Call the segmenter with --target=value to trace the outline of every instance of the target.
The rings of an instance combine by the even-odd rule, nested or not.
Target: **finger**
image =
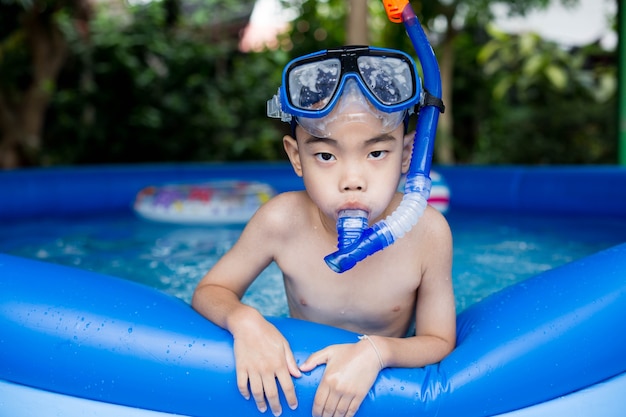
[[[351,404],[353,401],[352,397],[351,397],[344,396],[340,398],[335,410],[333,416],[338,417],[343,417],[347,415],[350,409]]]
[[[248,374],[245,372],[238,371],[236,372],[237,378],[237,386],[239,391],[243,397],[247,400],[250,398],[250,392],[248,388]]]
[[[322,417],[331,417],[335,416],[335,413],[337,409],[338,404],[341,398],[340,396],[335,393],[331,391],[326,400],[322,413]]]
[[[360,398],[354,397],[350,403],[348,407],[348,409],[345,415],[345,417],[354,417],[354,416],[358,410],[364,398]]]
[[[267,409],[267,404],[266,404],[264,391],[263,382],[260,376],[256,375],[250,375],[249,379],[250,385],[250,390],[251,392],[257,407],[260,412],[265,412]]]
[[[322,417],[324,411],[328,396],[330,392],[327,387],[322,384],[318,388],[316,394],[314,398],[312,413],[312,417]]]
[[[320,384],[317,388],[317,392],[315,394],[315,398],[313,398],[313,409],[312,411],[313,417],[322,417],[322,413],[324,412],[324,407],[328,398],[330,391],[324,384]]]
[[[308,372],[320,365],[328,362],[328,356],[326,348],[325,348],[310,355],[306,360],[300,367],[301,372]]]
[[[264,394],[265,398],[269,404],[270,409],[273,415],[277,416],[281,414],[282,412],[276,379],[273,377],[264,377],[263,380],[263,384]]]
[[[291,375],[299,379],[302,375],[301,371],[298,366],[295,358],[291,350],[287,350],[286,357],[287,366],[289,371]]]
[[[281,387],[288,405],[292,410],[296,409],[298,405],[298,401],[296,395],[294,384],[290,374],[286,372],[279,372],[277,375],[277,379]]]

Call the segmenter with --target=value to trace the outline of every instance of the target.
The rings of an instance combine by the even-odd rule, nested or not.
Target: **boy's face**
[[[296,173],[303,178],[305,186],[310,197],[328,219],[336,221],[339,212],[344,209],[359,208],[369,212],[369,222],[378,221],[381,216],[389,214],[385,212],[396,191],[401,175],[408,170],[412,145],[412,135],[403,135],[404,128],[402,124],[391,132],[382,134],[379,120],[368,114],[348,112],[339,116],[333,122],[328,124],[329,137],[319,138],[311,135],[299,126],[296,129],[297,141],[289,136],[284,137],[284,146]]]

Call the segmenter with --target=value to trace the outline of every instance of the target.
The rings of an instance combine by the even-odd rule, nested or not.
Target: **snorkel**
[[[406,234],[418,221],[426,208],[431,187],[430,172],[439,112],[443,110],[441,99],[441,82],[438,63],[431,46],[408,0],[383,0],[388,17],[394,23],[403,23],[419,59],[423,71],[425,96],[422,101],[418,117],[410,165],[406,178],[403,200],[392,214],[368,228],[367,223],[367,213],[363,211],[347,210],[340,213],[337,221],[338,241],[338,251],[328,255],[324,259],[328,266],[337,273],[345,272],[370,255],[387,247]]]

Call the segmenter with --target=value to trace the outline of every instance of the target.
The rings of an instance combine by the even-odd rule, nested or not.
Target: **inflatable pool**
[[[231,335],[208,322],[180,300],[132,282],[75,269],[0,254],[0,358],[0,408],[6,416],[95,416],[176,415],[203,416],[258,415],[254,403],[243,399],[237,391]],[[512,416],[594,415],[623,416],[626,410],[622,396],[626,389],[626,335],[622,328],[626,310],[626,244],[545,273],[496,294],[466,310],[458,317],[458,346],[442,363],[418,369],[384,369],[361,408],[359,416],[488,416],[506,413]],[[329,344],[356,341],[356,334],[316,324],[283,318],[272,320],[288,339],[299,362],[304,360],[309,354]],[[284,404],[284,415],[310,416],[314,392],[322,374],[320,369],[295,381],[300,407],[293,412]]]
[[[0,254],[0,414],[14,416],[192,416],[259,415],[253,404],[241,398],[235,385],[231,340],[227,333],[198,316],[186,303],[156,290],[110,276]],[[359,411],[359,416],[480,416],[503,415],[511,417],[548,416],[626,416],[626,354],[626,334],[621,330],[626,313],[626,245],[621,245],[542,274],[501,291],[462,312],[457,319],[458,346],[442,363],[418,369],[385,369]],[[134,195],[148,184],[234,178],[267,182],[279,192],[303,187],[287,164],[253,164],[58,168],[0,172],[0,195],[11,196],[0,207],[0,219],[87,215],[115,211],[130,211]],[[493,209],[565,215],[626,216],[626,169],[612,168],[439,167],[453,195],[449,210]],[[272,319],[287,336],[299,361],[326,344],[354,341],[357,335],[337,329],[290,319]],[[300,407],[294,412],[285,407],[283,415],[310,415],[313,393],[321,375],[321,369],[296,381]]]

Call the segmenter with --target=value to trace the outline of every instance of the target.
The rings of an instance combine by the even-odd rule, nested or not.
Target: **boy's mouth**
[[[336,214],[336,218],[349,216],[350,217],[366,217],[369,221],[369,217],[370,211],[364,204],[356,203],[350,203],[342,205],[338,210]]]

